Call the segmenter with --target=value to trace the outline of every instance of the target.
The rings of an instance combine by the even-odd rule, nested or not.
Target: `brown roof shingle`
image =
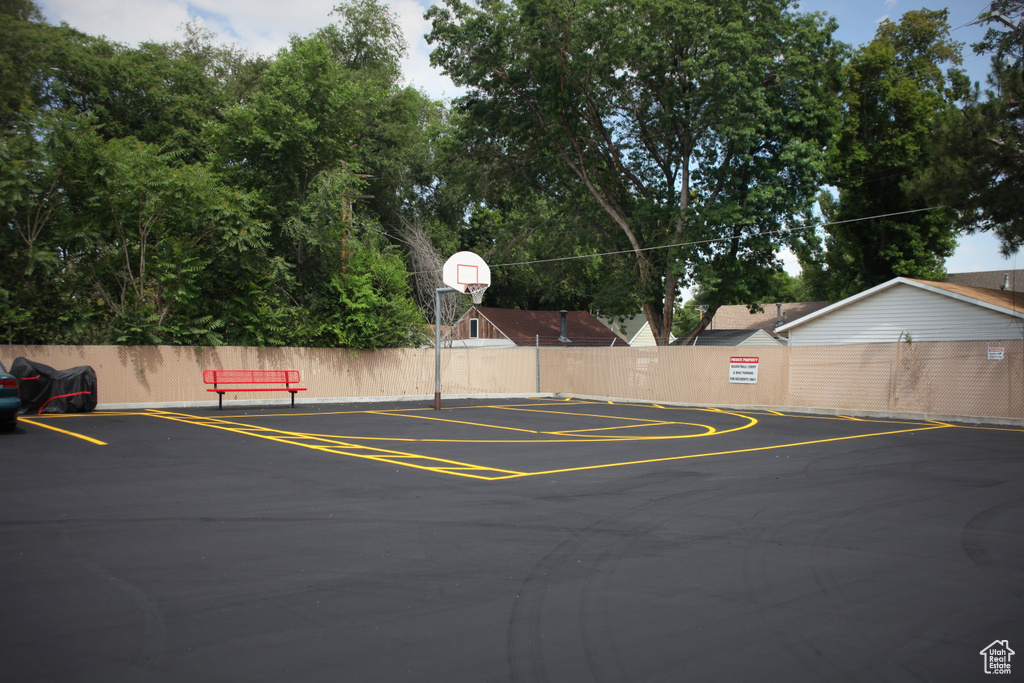
[[[982,288],[947,282],[932,281],[907,278],[919,283],[937,288],[981,302],[1017,312],[1024,312],[1024,293],[1019,291]]]
[[[708,329],[761,329],[769,334],[773,334],[778,318],[778,310],[776,304],[763,304],[763,311],[759,313],[751,313],[746,305],[733,305],[721,306],[717,311]],[[805,302],[783,303],[782,308],[783,323],[788,323],[828,306],[828,302],[820,301],[818,302]]]
[[[567,316],[567,336],[571,343],[565,344],[559,341],[561,326],[560,311],[529,311],[475,306],[475,310],[492,324],[514,343],[520,346],[528,346],[538,343],[543,346],[629,346],[621,338],[587,311],[568,311]]]
[[[1024,292],[1024,270],[1007,269],[995,271],[980,271],[960,273],[950,273],[944,281],[947,283],[996,290],[1001,290],[1004,284],[1008,284],[1008,288],[1019,292]]]

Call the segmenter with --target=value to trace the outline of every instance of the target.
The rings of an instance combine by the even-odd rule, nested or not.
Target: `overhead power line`
[[[490,265],[492,269],[505,267],[548,263],[618,255],[629,254],[705,244],[730,240],[734,237],[720,237],[704,240],[693,241],[633,249],[629,249],[583,255],[578,255],[526,261],[514,262]],[[884,214],[873,216],[821,223],[791,228],[772,232],[760,233],[754,237],[770,237],[835,225],[886,218],[941,209],[946,207],[938,206]]]

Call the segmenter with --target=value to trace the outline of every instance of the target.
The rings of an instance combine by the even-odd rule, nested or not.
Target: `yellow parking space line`
[[[55,427],[33,419],[19,418],[20,422],[47,429],[60,433],[84,440],[97,445],[108,445],[107,443],[84,435]]]
[[[523,472],[490,467],[417,454],[355,446],[349,449],[345,449],[323,445],[313,445],[290,442],[286,440],[263,436],[279,442],[310,448],[328,453],[382,462],[429,471],[489,480],[523,475]],[[486,476],[482,473],[496,473],[497,476]]]
[[[522,472],[489,467],[417,454],[356,444],[341,440],[346,437],[333,437],[265,428],[218,418],[204,418],[163,411],[152,411],[153,416],[232,432],[294,446],[308,448],[327,453],[383,462],[425,470],[481,479],[491,479],[522,475]],[[498,476],[486,476],[481,473],[496,473]]]

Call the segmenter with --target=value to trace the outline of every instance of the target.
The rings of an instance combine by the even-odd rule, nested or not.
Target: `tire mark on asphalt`
[[[589,524],[558,544],[533,567],[520,586],[508,624],[507,653],[510,680],[516,683],[546,683],[550,680],[543,645],[543,622],[545,602],[550,587],[560,583],[560,590],[574,590],[579,592],[577,617],[585,660],[592,680],[596,682],[629,680],[612,633],[607,597],[608,581],[595,580],[600,576],[610,577],[615,573],[605,568],[631,555],[632,549],[652,532],[680,513],[678,509],[651,518],[649,511],[664,503],[686,498],[691,506],[699,503],[692,491],[678,491],[669,495],[655,498]],[[640,514],[646,515],[642,523],[629,523]]]
[[[580,542],[574,537],[560,543],[534,566],[522,583],[516,596],[508,626],[507,647],[507,657],[510,679],[514,683],[546,683],[548,679],[542,645],[542,614],[549,582],[556,575],[571,553],[578,549]]]
[[[987,547],[995,540],[994,535],[989,529],[993,520],[1001,514],[1020,505],[1022,499],[1017,499],[992,506],[980,512],[970,519],[964,526],[961,533],[961,547],[976,566],[985,566],[993,564]],[[999,539],[1004,543],[1011,539]]]

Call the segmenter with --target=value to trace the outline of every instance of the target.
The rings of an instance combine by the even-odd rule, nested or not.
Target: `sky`
[[[65,22],[84,32],[128,44],[144,41],[166,42],[181,39],[184,24],[197,18],[224,43],[234,43],[250,52],[269,55],[286,46],[290,35],[306,35],[332,22],[330,14],[336,0],[216,0],[36,0],[50,23]],[[965,44],[963,65],[973,80],[983,80],[988,70],[988,58],[975,56],[969,46],[981,37],[984,29],[970,25],[988,6],[988,0],[949,0],[945,2],[900,0],[801,0],[799,10],[828,13],[838,21],[837,39],[855,46],[871,41],[879,22],[885,19],[897,21],[904,12],[917,9],[948,9],[954,39]],[[423,37],[431,27],[422,16],[431,3],[414,0],[386,0],[399,19],[409,44],[409,53],[402,66],[407,82],[440,100],[458,97],[460,91],[439,71],[430,67],[429,56],[430,49]],[[1005,260],[999,253],[997,239],[989,233],[962,238],[958,250],[946,263],[948,272],[1001,270],[1024,266],[1024,255]],[[799,269],[790,255],[784,259],[790,272]]]

